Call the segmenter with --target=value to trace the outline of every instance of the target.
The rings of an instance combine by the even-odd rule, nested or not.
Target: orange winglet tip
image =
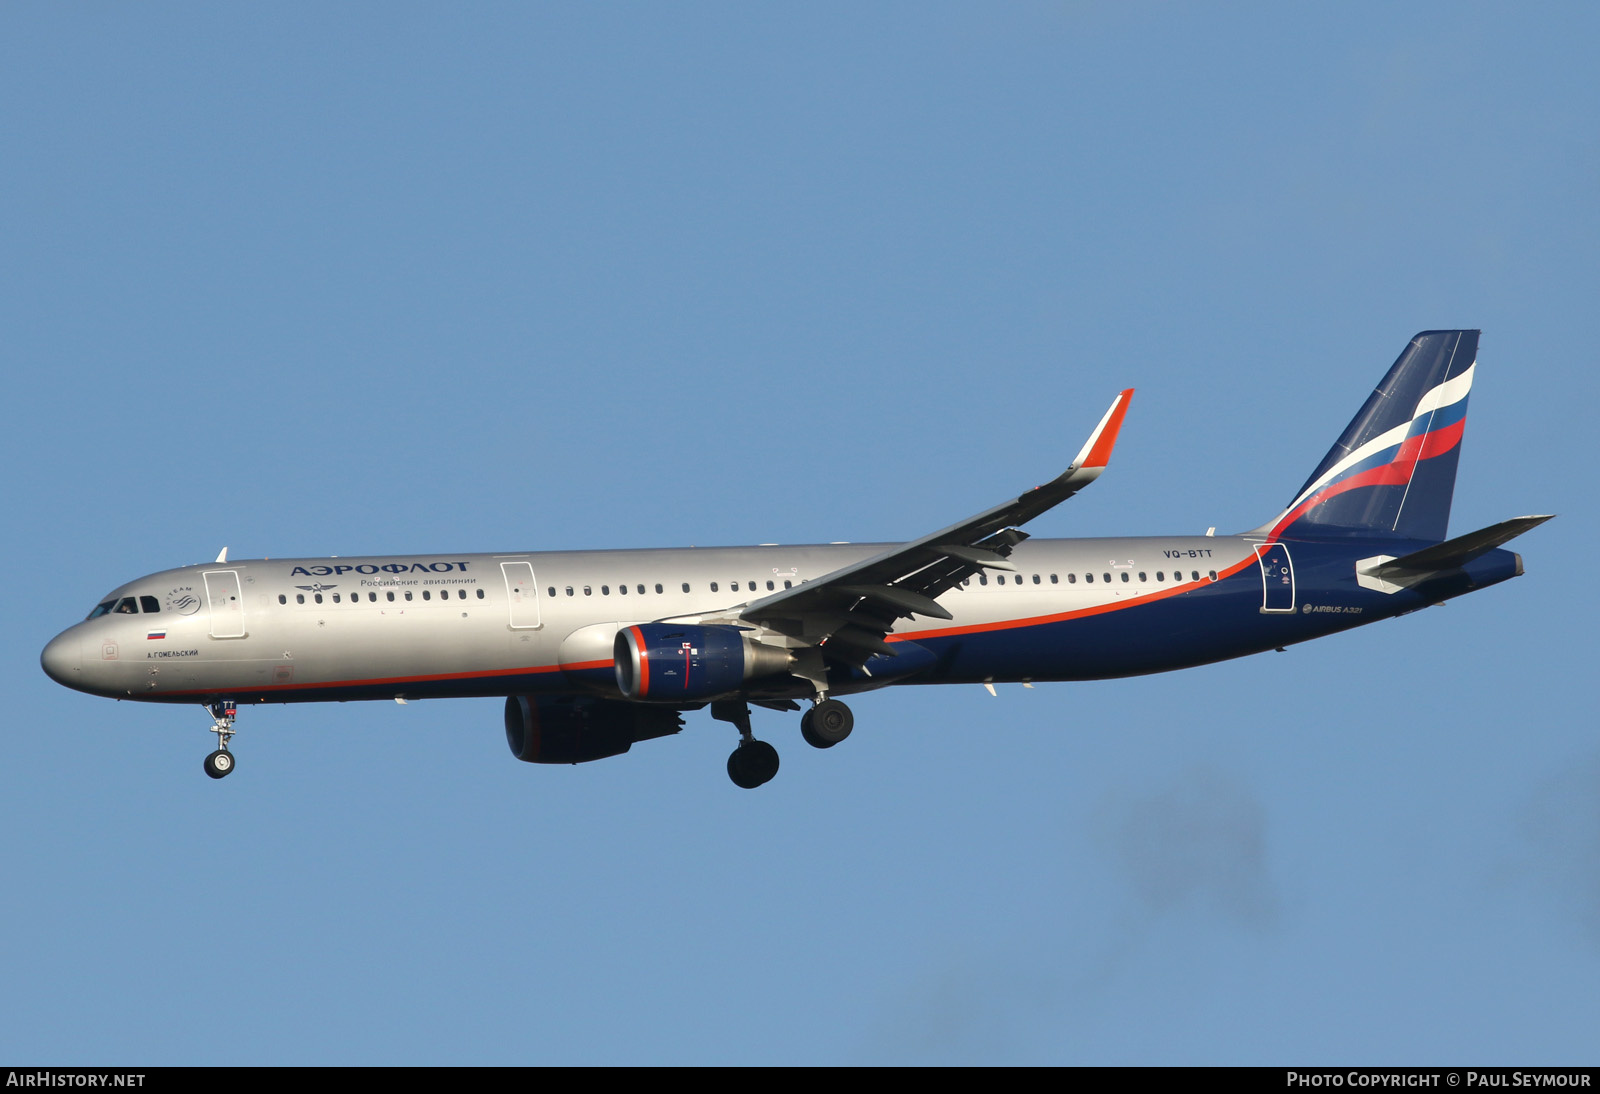
[[[1104,468],[1108,463],[1122,425],[1134,389],[1130,388],[1121,392],[1108,410],[1074,462],[1078,468]]]

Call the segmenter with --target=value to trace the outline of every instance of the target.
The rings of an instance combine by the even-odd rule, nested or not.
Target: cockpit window
[[[99,617],[108,613],[115,607],[117,601],[113,600],[109,600],[98,605],[93,609],[87,618],[92,619]]]
[[[138,614],[138,606],[134,597],[125,597],[117,602],[116,606],[112,609],[113,613],[120,614]]]
[[[160,607],[157,598],[146,595],[139,598],[140,605],[142,612],[149,614],[160,612]]]

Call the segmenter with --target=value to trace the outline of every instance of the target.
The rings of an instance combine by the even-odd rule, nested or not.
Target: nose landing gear
[[[233,727],[237,711],[236,704],[230,700],[221,700],[207,705],[206,710],[213,716],[214,724],[211,731],[218,735],[219,748],[206,757],[203,765],[206,774],[213,779],[221,779],[231,773],[236,765],[229,749],[229,742],[236,731]]]

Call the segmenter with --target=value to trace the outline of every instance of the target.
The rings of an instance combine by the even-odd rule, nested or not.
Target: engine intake
[[[627,699],[656,702],[699,702],[738,691],[746,681],[789,671],[794,656],[787,650],[753,641],[738,628],[727,626],[693,626],[649,623],[622,628],[615,637],[613,652],[617,685]]]

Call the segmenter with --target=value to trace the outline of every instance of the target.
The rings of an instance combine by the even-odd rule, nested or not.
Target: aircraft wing
[[[918,615],[950,620],[952,614],[933,599],[983,568],[1015,570],[1006,557],[1027,535],[1017,527],[1062,502],[1096,479],[1107,464],[1134,389],[1127,389],[1119,394],[1067,470],[1050,482],[960,522],[802,584],[749,603],[740,614],[740,619],[823,645],[828,656],[857,665],[875,654],[895,655],[893,648],[883,640],[900,619]]]

